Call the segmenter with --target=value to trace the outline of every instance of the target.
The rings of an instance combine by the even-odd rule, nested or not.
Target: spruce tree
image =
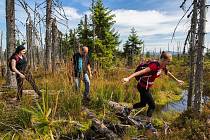
[[[94,52],[96,52],[92,55],[94,58],[94,60],[98,61],[105,67],[109,67],[113,63],[114,53],[116,52],[116,48],[119,44],[119,34],[114,30],[113,26],[115,22],[114,19],[115,15],[111,13],[112,11],[105,7],[103,4],[102,0],[97,0],[91,10],[93,14],[92,18],[93,18],[95,30],[95,48]]]
[[[125,56],[128,58],[128,65],[131,66],[133,65],[133,58],[136,56],[140,55],[141,53],[143,42],[140,38],[139,40],[139,38],[135,29],[136,28],[132,28],[131,30],[131,34],[129,35],[128,39],[124,45],[123,47]]]

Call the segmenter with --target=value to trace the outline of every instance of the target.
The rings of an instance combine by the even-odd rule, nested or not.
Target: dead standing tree
[[[1,68],[3,64],[3,55],[2,51],[3,53],[2,47],[3,33],[3,31],[1,31],[1,33],[0,38],[1,36],[0,45],[0,64]]]
[[[2,48],[3,46],[3,42],[2,44],[3,40],[3,31],[1,31],[1,35],[0,46],[0,61],[1,65],[0,66],[1,70],[0,68],[1,72],[1,76],[4,77],[5,77],[6,72],[5,61],[4,53]]]
[[[15,39],[16,41],[15,36],[15,5],[14,0],[6,0],[6,23],[7,33],[6,31],[7,45],[6,49],[7,51],[7,59],[10,58],[10,57],[15,50]],[[7,66],[7,73],[6,84],[10,87],[16,87],[16,80],[15,75],[13,75],[9,68],[8,64]]]
[[[52,52],[51,47],[52,42],[51,39],[51,22],[52,6],[52,0],[47,0],[46,15],[46,31],[45,42],[46,46],[45,53],[45,71],[51,71],[52,66],[51,59],[51,50]]]
[[[197,55],[196,59],[196,63],[195,68],[196,66],[195,77],[195,91],[194,108],[194,113],[197,114],[201,113],[202,109],[202,104],[203,86],[203,66],[204,56],[203,56],[205,45],[205,37],[206,17],[206,0],[199,0],[199,16],[198,33],[198,42],[196,52]]]
[[[59,36],[59,61],[62,62],[63,62],[64,58],[62,48],[62,39],[63,35],[61,31],[58,32]]]
[[[68,20],[65,14],[64,10],[62,6],[59,2],[58,0],[47,0],[46,15],[46,28],[45,45],[46,46],[45,53],[45,70],[51,72],[52,70],[52,61],[54,61],[54,58],[52,58],[52,55],[54,55],[52,51],[52,43],[55,43],[53,42],[52,41],[52,17],[55,17],[59,19],[59,20],[63,20],[63,19],[67,21],[68,23]],[[57,20],[56,22],[61,24],[67,27],[68,29],[68,25],[62,23]],[[60,16],[61,16],[61,18],[59,17],[55,14],[53,16],[53,12],[55,12]],[[57,40],[55,41],[58,41],[58,36],[57,38],[56,36]],[[58,9],[54,8],[57,7]],[[58,46],[57,43],[56,45]],[[53,11],[52,10],[53,7]],[[58,34],[57,32],[56,34]]]
[[[194,0],[190,7],[188,9],[180,20],[178,24],[180,23],[180,22],[184,17],[191,7],[193,5],[195,6],[190,14],[192,13],[191,25],[191,29],[188,33],[187,40],[190,35],[190,66],[191,70],[190,75],[190,85],[188,91],[189,91],[188,104],[188,109],[191,108],[192,104],[192,100],[193,92],[195,93],[194,103],[194,107],[193,109],[195,114],[198,115],[202,110],[202,104],[203,84],[203,65],[204,57],[203,55],[205,46],[204,41],[205,43],[205,39],[206,13],[206,9],[207,5],[206,4],[206,0]],[[181,6],[181,7],[185,4],[186,0],[184,0],[184,1]],[[173,40],[174,35],[174,31],[172,38]],[[176,29],[178,25],[177,25],[175,29],[176,31]]]
[[[26,32],[27,46],[27,52],[28,50],[27,54],[27,58],[30,66],[32,66],[32,61],[33,63],[32,57],[33,59],[32,54],[33,54],[32,49],[32,22],[30,19],[28,24],[27,22],[26,25]]]
[[[35,3],[34,14],[33,26],[32,30],[33,28],[32,33],[33,33],[32,36],[32,46],[33,52],[32,50],[33,64],[33,69],[35,69],[38,67],[36,66],[40,64],[39,48],[39,44],[42,44],[37,42],[39,41],[37,40],[41,40],[40,39],[38,35],[38,30],[36,28],[36,20],[37,10],[38,6],[37,8],[37,3]]]
[[[29,10],[33,11],[35,13],[31,7],[24,1],[26,0],[18,0],[20,4],[20,5],[25,11],[26,12],[28,17],[27,16],[26,23],[26,32],[27,48],[27,57],[29,64],[30,67],[34,70],[36,66],[36,63],[35,62],[37,58],[35,56],[36,52],[35,43],[34,38],[35,40],[35,15],[34,17],[34,21],[32,21],[32,19],[31,14]]]
[[[56,18],[54,18],[52,24],[52,72],[55,73],[56,69],[56,64],[58,63],[59,59],[59,33],[56,23]]]
[[[197,27],[197,4],[198,4],[197,0],[194,0],[193,4],[193,8],[191,20],[191,28],[189,32],[190,36],[190,40],[189,42],[190,46],[189,51],[189,61],[190,65],[189,82],[188,95],[188,99],[187,103],[188,109],[192,108],[192,97],[194,94],[194,86],[195,82],[194,84],[195,74],[195,51],[196,43]]]

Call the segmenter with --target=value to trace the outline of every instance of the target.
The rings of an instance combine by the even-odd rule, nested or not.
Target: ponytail
[[[161,54],[160,59],[163,59],[164,57],[165,51],[162,51]]]
[[[162,59],[166,60],[171,59],[171,54],[167,52],[163,51],[162,52],[160,58],[161,59]]]

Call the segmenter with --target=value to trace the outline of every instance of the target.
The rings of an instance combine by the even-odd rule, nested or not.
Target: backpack
[[[137,72],[144,69],[150,65],[148,64],[155,63],[159,63],[156,61],[147,61],[147,62],[139,64],[136,69],[135,72]],[[138,75],[140,76],[135,76],[135,78],[138,82],[139,81],[141,77],[146,76],[144,75]],[[151,76],[154,72],[150,72]]]
[[[82,72],[83,61],[82,58],[79,53],[75,53],[77,54],[74,54],[73,59],[74,63],[74,67],[75,71],[80,72]]]
[[[82,68],[83,62],[81,57],[79,57],[78,62],[78,72],[82,72]]]

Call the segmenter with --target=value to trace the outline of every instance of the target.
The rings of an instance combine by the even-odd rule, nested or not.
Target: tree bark
[[[195,82],[194,84],[195,78],[195,50],[196,40],[197,18],[197,0],[194,0],[193,15],[192,14],[191,24],[191,28],[190,35],[191,33],[190,44],[190,49],[189,53],[190,61],[189,59],[190,66],[189,81],[188,96],[187,105],[188,109],[192,108],[192,97],[194,94],[194,86]]]
[[[38,58],[39,63],[40,64],[41,64],[45,65],[45,61],[44,60],[45,56],[45,52],[43,44],[42,30],[41,22],[39,22],[39,29],[40,43],[40,50],[37,50],[39,55],[39,58],[38,56],[39,59]],[[39,14],[39,19],[41,19],[40,16]]]
[[[37,3],[35,2],[34,14],[33,29],[32,36],[33,34],[32,39],[32,47],[33,61],[33,69],[35,70],[37,66],[38,63],[39,65],[39,53],[38,53],[39,51],[38,46],[39,46],[37,42],[38,36],[38,34],[36,30],[36,19],[37,7]]]
[[[52,0],[47,0],[46,16],[46,33],[45,42],[46,46],[45,55],[45,71],[47,71],[51,72],[52,67],[51,60],[51,44],[52,46],[51,42],[52,44],[51,39],[51,21],[52,5]]]
[[[93,54],[96,53],[95,42],[95,27],[94,16],[94,12],[93,10],[92,17],[92,23],[93,37],[93,51],[92,52]],[[95,62],[95,58],[93,56],[92,61],[92,67],[93,71],[96,71],[95,66],[97,62]],[[92,9],[94,9],[94,0],[92,0]]]
[[[88,44],[88,35],[87,22],[87,15],[85,14],[84,27],[84,44],[82,45],[87,46]]]
[[[59,42],[58,31],[56,23],[56,19],[54,19],[52,23],[52,72],[55,73],[56,69],[56,63],[58,62],[59,58],[58,52],[59,46]]]
[[[15,41],[16,43],[15,36],[15,5],[14,0],[6,0],[6,26],[7,30],[6,34],[7,42],[7,59],[9,59],[15,50]],[[15,87],[17,86],[16,81],[15,75],[13,75],[9,68],[8,63],[7,66],[7,73],[6,84],[11,87]]]
[[[3,35],[3,31],[1,31],[1,35],[0,46],[0,66],[4,65],[3,64],[3,54],[2,45]]]
[[[195,114],[197,114],[201,113],[202,109],[202,103],[203,85],[203,63],[204,59],[203,55],[205,43],[205,35],[206,17],[206,0],[200,0],[200,5],[199,9],[200,13],[199,23],[198,34],[198,41],[197,56],[196,63],[195,80],[195,91],[194,108]]]
[[[59,61],[62,62],[63,62],[63,58],[62,45],[62,35],[63,37],[62,32],[59,31]]]
[[[32,48],[33,50],[32,45],[32,22],[30,19],[28,24],[27,22],[26,25],[26,29],[27,43],[27,57],[28,63],[30,67],[33,66],[33,53]]]

